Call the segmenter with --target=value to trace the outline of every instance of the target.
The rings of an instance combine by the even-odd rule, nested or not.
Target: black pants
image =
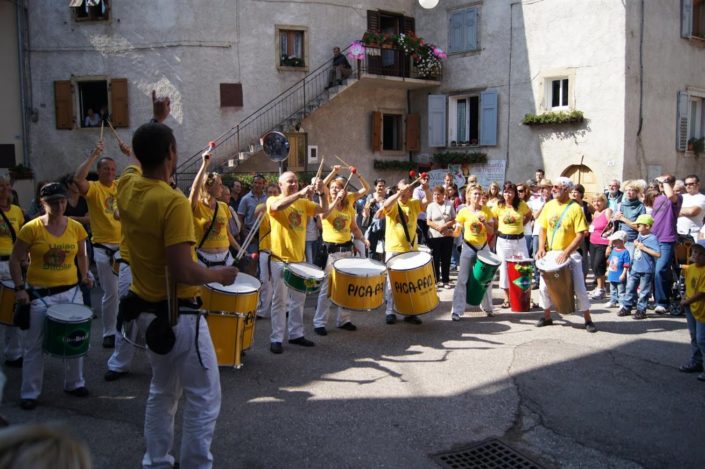
[[[437,281],[441,280],[444,284],[449,282],[450,264],[454,239],[453,237],[446,237],[432,238],[428,237],[428,244],[432,251],[435,276]]]

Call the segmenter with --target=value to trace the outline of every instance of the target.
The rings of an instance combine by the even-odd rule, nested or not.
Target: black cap
[[[46,201],[56,200],[62,198],[67,198],[68,196],[66,187],[62,184],[57,182],[52,182],[44,185],[40,190],[40,198]]]

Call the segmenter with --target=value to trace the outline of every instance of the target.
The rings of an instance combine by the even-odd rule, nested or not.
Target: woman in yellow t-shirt
[[[527,204],[519,198],[516,185],[508,181],[503,184],[502,197],[493,208],[493,215],[498,221],[496,252],[502,261],[500,268],[500,277],[499,281],[500,287],[504,292],[504,301],[500,307],[509,309],[509,287],[507,271],[507,259],[513,257],[529,258],[529,254],[524,237],[524,225],[530,221],[532,214]]]
[[[44,336],[44,324],[47,309],[52,305],[70,303],[82,304],[82,294],[76,283],[77,277],[90,288],[93,284],[88,275],[88,263],[85,244],[87,233],[81,224],[65,216],[67,192],[63,185],[54,182],[44,185],[40,191],[40,198],[45,214],[24,225],[19,231],[10,260],[10,270],[15,286],[17,304],[30,304],[29,319],[29,328],[23,332],[23,361],[21,395],[21,408],[28,410],[34,409],[42,389],[43,361],[42,345]],[[64,388],[66,393],[79,397],[89,396],[83,376],[83,357],[65,360],[65,373]],[[29,255],[30,261],[27,272],[28,291],[25,287],[21,263]]]
[[[214,172],[206,173],[210,160],[210,155],[207,151],[202,158],[202,163],[190,189],[189,200],[192,208],[195,232],[197,243],[197,253],[199,261],[207,267],[216,266],[231,265],[233,261],[229,248],[239,249],[239,245],[235,240],[230,228],[231,213],[227,204],[218,200],[223,187],[221,176]]]
[[[459,263],[457,283],[454,291],[452,309],[452,319],[458,322],[463,315],[466,305],[466,287],[469,276],[472,272],[478,252],[491,253],[487,241],[494,231],[494,222],[493,215],[490,209],[482,204],[483,191],[481,185],[468,186],[466,193],[467,206],[457,213],[455,220],[454,236],[463,236],[463,243]],[[493,316],[492,303],[492,290],[489,286],[480,306],[488,316]]]

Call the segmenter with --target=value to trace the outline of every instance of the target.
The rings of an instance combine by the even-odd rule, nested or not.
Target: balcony
[[[403,50],[399,48],[386,46],[381,47],[365,45],[364,58],[357,60],[357,67],[354,63],[352,68],[357,68],[358,76],[361,80],[377,80],[379,84],[388,83],[395,83],[399,86],[410,89],[426,88],[440,85],[442,77],[442,69],[440,68],[433,73],[423,73],[416,64],[411,55],[405,54]]]

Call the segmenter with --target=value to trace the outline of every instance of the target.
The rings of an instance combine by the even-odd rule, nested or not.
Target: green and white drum
[[[89,349],[91,328],[92,310],[82,305],[69,303],[50,306],[46,312],[44,338],[43,348],[45,352],[53,356],[64,358],[76,358],[86,355]]]
[[[284,270],[284,281],[289,287],[303,293],[311,293],[319,291],[326,275],[323,270],[314,265],[306,263],[288,263]]]

